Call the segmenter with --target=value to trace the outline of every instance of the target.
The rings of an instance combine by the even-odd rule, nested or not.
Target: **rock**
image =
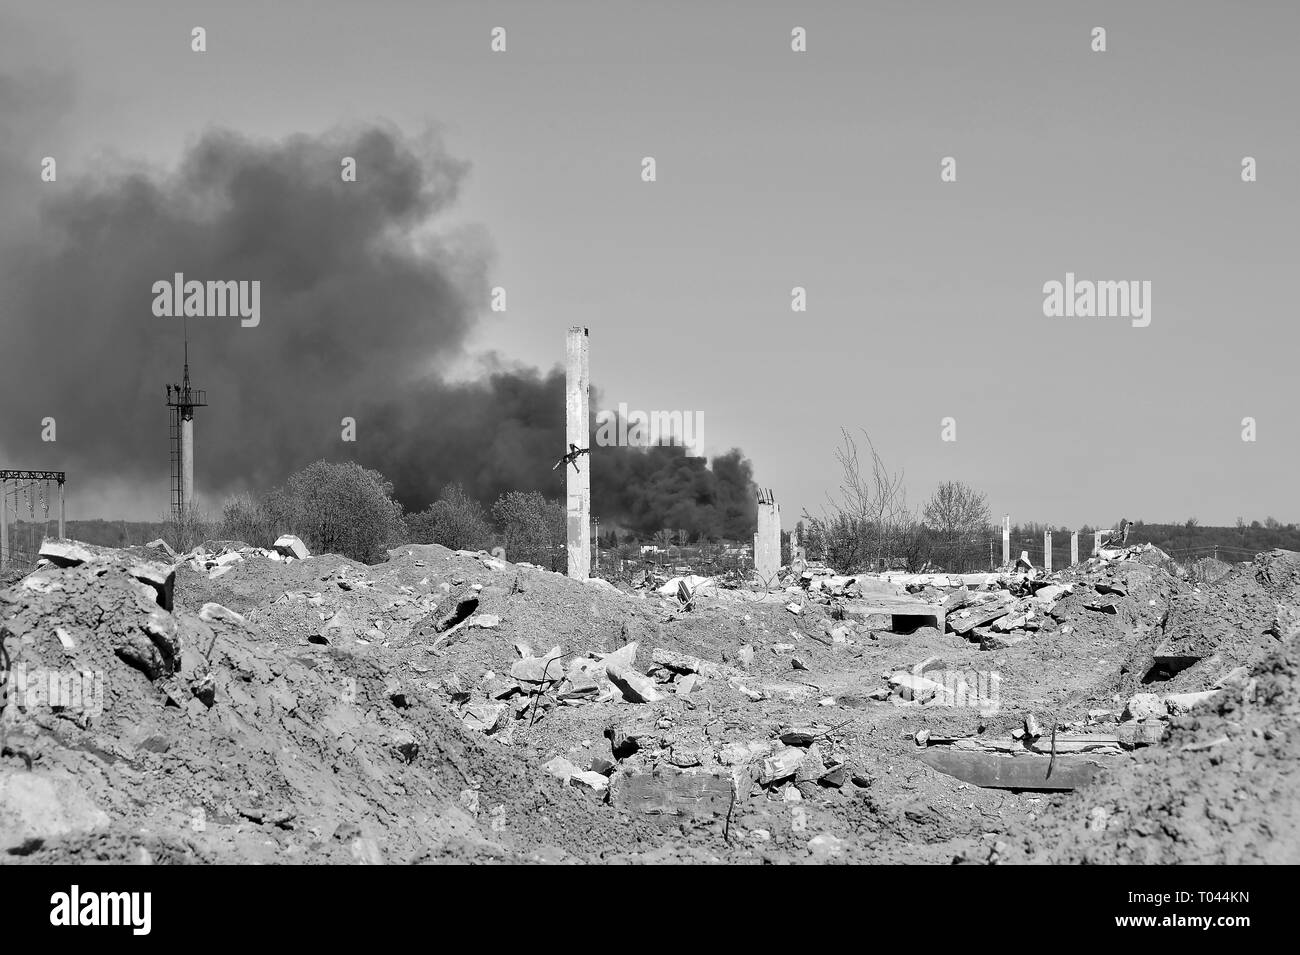
[[[284,556],[302,560],[309,556],[309,550],[300,539],[294,535],[287,534],[279,536],[272,546],[275,551]]]
[[[752,663],[754,656],[754,650],[751,644],[744,644],[737,652],[737,657],[741,662],[744,667],[748,668]]]
[[[846,843],[838,837],[823,832],[809,840],[806,846],[809,852],[817,862],[826,862],[842,857],[846,850]]]
[[[795,778],[796,784],[817,782],[824,772],[825,768],[819,747],[815,743],[804,752],[804,757],[796,769]]]
[[[622,668],[630,667],[634,664],[637,652],[637,641],[632,641],[614,652],[603,655],[600,665],[600,670],[605,670],[611,665]]]
[[[628,667],[623,667],[616,664],[607,664],[606,671],[609,679],[620,690],[627,701],[634,703],[647,703],[657,701],[661,699],[654,680],[635,671]]]
[[[1141,720],[1166,715],[1167,707],[1155,693],[1138,693],[1131,698],[1125,708],[1124,715],[1126,719]]]
[[[1088,602],[1084,604],[1085,609],[1096,612],[1107,614],[1116,614],[1118,609],[1115,600],[1099,601]]]
[[[845,767],[843,763],[837,763],[825,769],[825,770],[818,780],[821,785],[833,788],[841,788],[845,780]]]
[[[991,605],[978,605],[968,610],[963,610],[948,618],[947,622],[949,629],[960,635],[964,635],[977,627],[983,627],[1008,614],[1012,608],[1009,604],[999,603]],[[961,616],[968,613],[970,616]]]
[[[901,698],[922,703],[926,702],[936,697],[951,697],[951,691],[941,684],[922,676],[904,671],[897,671],[889,679],[889,684]]]
[[[468,622],[466,626],[488,629],[496,628],[500,624],[501,619],[498,615],[490,614],[481,614],[471,618]]]
[[[981,651],[992,651],[1008,649],[1029,639],[1028,635],[1024,633],[1014,634],[1004,634],[988,631],[981,636],[979,647]]]
[[[38,848],[46,842],[74,834],[90,832],[109,826],[110,817],[92,802],[75,778],[61,772],[10,771],[0,775],[0,849],[10,861],[20,857],[24,851]]]
[[[610,782],[606,775],[592,771],[576,771],[570,775],[568,782],[572,785],[581,788],[585,788],[597,793],[603,793],[609,788]]]
[[[818,736],[818,732],[814,727],[806,726],[792,726],[782,730],[779,735],[781,742],[788,746],[810,747]]]
[[[527,656],[511,665],[510,674],[514,679],[526,682],[539,684],[557,682],[565,675],[565,669],[560,661],[561,653],[558,645],[542,657]]]
[[[467,728],[488,734],[494,732],[502,722],[506,713],[510,708],[505,704],[468,704],[461,710],[461,717],[464,724]]]
[[[1095,589],[1098,594],[1105,595],[1112,595],[1122,597],[1128,596],[1128,592],[1127,588],[1118,584],[1110,582],[1099,582],[1095,584]]]
[[[805,661],[799,656],[796,655],[791,657],[791,664],[793,669],[803,671],[809,670]]]
[[[1170,694],[1163,697],[1163,701],[1170,715],[1184,715],[1198,706],[1214,699],[1220,695],[1220,690],[1207,690],[1207,691],[1176,694]]]
[[[543,768],[551,775],[567,784],[572,777],[582,771],[565,757],[557,756],[546,763]]]
[[[699,678],[697,674],[688,674],[678,680],[675,687],[675,692],[678,697],[688,697],[696,689]]]
[[[793,747],[784,747],[761,761],[759,781],[765,786],[794,776],[805,757],[805,750]]]

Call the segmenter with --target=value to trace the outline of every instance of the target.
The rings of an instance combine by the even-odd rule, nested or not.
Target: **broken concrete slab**
[[[656,702],[662,698],[653,679],[637,672],[630,667],[626,667],[615,664],[606,664],[606,671],[608,678],[621,692],[625,700],[632,703],[645,703]]]
[[[300,560],[310,556],[308,548],[297,536],[289,534],[279,536],[272,546],[274,550],[283,556],[296,558]]]
[[[953,616],[948,618],[947,625],[954,633],[965,636],[977,627],[986,626],[1010,613],[1012,605],[1003,603],[998,603],[991,606],[979,606],[959,611]]]
[[[759,781],[764,785],[769,785],[776,782],[793,777],[806,756],[806,751],[800,748],[787,746],[780,749],[763,759],[760,765]]]
[[[515,662],[511,667],[510,674],[514,679],[530,683],[547,683],[558,682],[565,674],[565,669],[560,661],[561,653],[558,645],[541,657],[530,656]]]
[[[679,770],[669,767],[661,767],[652,772],[616,772],[610,779],[610,802],[621,810],[659,816],[693,818],[726,815],[733,803],[733,782],[729,777],[698,770]]]

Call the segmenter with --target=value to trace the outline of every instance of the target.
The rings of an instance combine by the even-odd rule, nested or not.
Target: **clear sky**
[[[703,412],[706,451],[742,446],[761,485],[774,488],[788,526],[834,487],[839,428],[865,429],[888,463],[905,471],[911,500],[919,505],[942,479],[962,479],[987,493],[994,514],[1070,526],[1131,518],[1229,524],[1238,516],[1300,521],[1296,264],[1300,199],[1300,5],[1293,2],[718,2],[252,2],[0,2],[0,74],[42,78],[58,91],[40,142],[18,144],[21,155],[58,154],[62,179],[108,155],[167,167],[209,126],[273,138],[383,118],[412,133],[436,125],[452,154],[472,164],[454,219],[483,227],[494,249],[488,282],[508,289],[508,312],[484,311],[470,344],[543,368],[562,360],[565,328],[590,327],[592,378],[608,405]],[[1070,272],[1082,279],[1150,281],[1151,325],[1139,329],[1123,318],[1045,318],[1043,285]],[[153,518],[160,511],[98,474],[77,484],[82,513],[117,507],[122,516]],[[208,53],[190,52],[191,27],[207,29]],[[791,287],[807,288],[808,312],[791,312]],[[507,53],[490,52],[490,29],[507,29]],[[1258,182],[1241,182],[1242,157],[1257,158]],[[956,158],[957,182],[940,182],[942,157]],[[643,156],[657,160],[657,182],[640,181]],[[791,51],[793,27],[807,29],[807,52]],[[956,442],[940,440],[944,417],[956,418]],[[1106,28],[1106,53],[1091,51],[1095,26]],[[1257,441],[1242,441],[1242,418],[1256,419]],[[34,423],[0,420],[0,452],[8,429]]]

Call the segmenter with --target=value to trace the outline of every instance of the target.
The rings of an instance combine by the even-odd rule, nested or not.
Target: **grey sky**
[[[489,281],[509,290],[509,312],[483,315],[474,346],[547,368],[561,359],[566,326],[590,326],[593,377],[607,405],[703,411],[708,452],[743,447],[761,484],[775,489],[787,526],[833,486],[839,427],[865,428],[888,463],[905,469],[911,499],[919,505],[942,479],[960,478],[987,492],[995,514],[1069,525],[1132,518],[1230,523],[1237,516],[1299,520],[1296,296],[1300,6],[1293,3],[1162,2],[1128,3],[404,2],[0,3],[0,72],[71,74],[72,106],[44,142],[18,145],[20,155],[58,155],[61,181],[89,172],[105,153],[166,166],[208,125],[274,138],[384,117],[410,132],[434,123],[472,172],[455,220],[483,226],[496,250]],[[1089,279],[1151,280],[1153,320],[1044,318],[1042,285],[1070,271]],[[119,507],[125,516],[156,517],[165,499],[166,458],[160,459],[157,504],[78,475],[79,512]],[[209,53],[190,53],[189,29],[207,28]],[[957,158],[958,182],[939,183],[940,157]],[[491,27],[507,28],[509,52],[489,52]],[[790,52],[790,28],[808,29],[808,53]],[[790,289],[807,287],[809,312],[791,313]],[[1241,183],[1240,160],[1258,159],[1259,182]],[[656,157],[658,182],[640,182],[641,157]],[[1090,52],[1092,27],[1106,27],[1108,52]],[[957,418],[957,442],[940,441],[942,417]],[[1243,417],[1257,418],[1258,441],[1241,441]]]

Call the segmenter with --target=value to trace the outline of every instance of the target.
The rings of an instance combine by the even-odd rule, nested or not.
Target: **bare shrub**
[[[908,510],[902,472],[890,472],[864,430],[863,435],[867,450],[869,471],[865,472],[857,442],[847,430],[842,430],[843,446],[836,450],[836,458],[843,472],[838,496],[830,496],[821,516],[802,515],[808,526],[810,553],[817,552],[827,564],[840,573],[854,573],[866,570],[877,570],[899,565],[912,569],[925,563],[927,536],[921,530],[915,515]]]

